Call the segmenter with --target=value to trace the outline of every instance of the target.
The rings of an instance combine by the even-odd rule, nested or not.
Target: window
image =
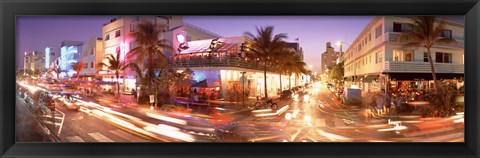
[[[412,50],[406,50],[394,49],[393,52],[393,61],[413,61],[414,59],[414,51]]]
[[[412,24],[406,23],[398,23],[394,22],[393,27],[393,31],[396,32],[404,32],[412,29]]]
[[[115,33],[115,37],[119,37],[121,35],[120,30],[117,30]]]
[[[371,34],[370,32],[368,37],[369,41],[371,41]]]
[[[375,30],[375,37],[377,38],[382,35],[382,25],[378,26]]]
[[[364,42],[366,46],[367,43],[367,37],[365,37]]]
[[[375,63],[379,63],[382,62],[383,58],[382,56],[382,52],[380,52],[382,51],[378,52],[374,55],[376,56],[375,59],[376,57]]]
[[[426,62],[430,61],[428,59],[428,52],[424,52],[424,57],[423,61]]]
[[[447,29],[443,29],[440,35],[440,37],[447,38],[451,39],[452,37],[452,31]]]
[[[105,40],[109,40],[110,38],[109,34],[107,34],[109,33],[105,34]]]
[[[95,48],[92,48],[91,51],[91,55],[95,54]]]
[[[92,63],[90,64],[92,69],[94,66],[94,62],[90,62]]]
[[[84,66],[85,69],[88,68],[88,64],[85,64],[85,68]]]
[[[452,55],[453,54],[449,53],[436,52],[436,63],[452,63]]]
[[[131,23],[130,26],[130,32],[132,32],[136,31],[136,23]]]

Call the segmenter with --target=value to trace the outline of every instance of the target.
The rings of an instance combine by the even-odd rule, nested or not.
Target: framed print
[[[1,72],[1,157],[278,157],[478,157],[478,64],[478,1],[411,1],[274,1],[169,1],[112,1],[86,2],[73,0],[65,1],[1,1]]]

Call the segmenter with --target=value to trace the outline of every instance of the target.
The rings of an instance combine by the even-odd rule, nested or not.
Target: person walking
[[[377,95],[377,97],[376,101],[377,105],[376,107],[377,113],[378,115],[382,115],[383,113],[383,109],[385,105],[386,100],[385,95],[385,90],[382,89],[380,94],[379,92]]]
[[[385,97],[386,97],[385,100],[386,100],[385,107],[385,113],[388,115],[390,115],[390,110],[392,103],[392,97],[390,93],[387,93]]]
[[[132,91],[133,98],[136,99],[137,97],[137,93],[135,89],[130,90]]]

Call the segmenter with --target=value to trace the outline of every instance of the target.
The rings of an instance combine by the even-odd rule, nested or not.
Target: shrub
[[[456,90],[455,85],[451,84],[438,84],[440,85],[436,88],[437,89],[425,97],[428,99],[426,100],[430,102],[430,107],[426,107],[422,109],[421,109],[424,116],[439,116],[444,117],[449,116],[455,113],[454,108],[458,106],[456,102],[456,96],[460,93],[458,92],[460,91]]]

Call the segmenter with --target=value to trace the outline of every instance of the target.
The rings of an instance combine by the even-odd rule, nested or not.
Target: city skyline
[[[255,26],[263,27],[270,25],[274,26],[274,34],[286,33],[288,36],[287,42],[296,42],[296,38],[305,52],[305,62],[309,65],[313,65],[313,71],[320,72],[321,65],[321,53],[325,52],[325,46],[326,42],[331,42],[336,51],[338,51],[337,41],[343,41],[349,43],[355,39],[355,37],[371,19],[373,17],[367,16],[233,16],[199,16],[184,16],[184,21],[220,35],[224,37],[241,36],[245,32],[250,32],[255,33]],[[31,52],[37,50],[42,51],[47,47],[53,47],[55,51],[59,51],[61,41],[66,40],[87,41],[91,36],[101,37],[101,26],[116,16],[24,16],[17,18],[17,48],[16,57],[17,67],[23,67],[23,56],[24,52]],[[242,26],[240,27],[224,27],[223,22],[233,26]],[[348,46],[347,44],[343,49],[344,52]],[[349,26],[359,26],[354,29]],[[337,32],[344,32],[338,36]]]

